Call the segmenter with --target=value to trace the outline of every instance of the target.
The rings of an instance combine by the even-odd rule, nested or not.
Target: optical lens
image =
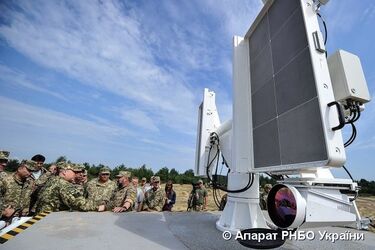
[[[296,199],[294,195],[290,189],[282,185],[281,188],[274,190],[269,194],[268,199],[269,199],[268,204],[269,214],[272,220],[276,225],[280,227],[285,228],[289,227],[294,221],[296,217],[297,212],[297,208]]]

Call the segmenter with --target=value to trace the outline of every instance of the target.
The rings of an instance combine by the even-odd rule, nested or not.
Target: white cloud
[[[125,110],[121,111],[121,118],[127,121],[132,124],[136,125],[147,130],[153,131],[155,132],[159,131],[158,127],[157,127],[155,122],[144,112],[140,110],[134,109],[127,109],[129,110]]]
[[[195,151],[195,148],[189,147],[183,147],[180,145],[173,144],[169,143],[164,143],[160,141],[157,141],[146,138],[141,138],[143,139],[139,139],[143,142],[150,145],[157,146],[158,148],[162,148],[163,149],[159,149],[162,151],[166,149],[173,152],[174,151],[185,154],[186,155],[194,155]]]
[[[3,80],[14,78],[12,83],[62,99],[66,98],[64,90],[69,90],[69,101],[80,104],[94,97],[102,105],[100,110],[109,110],[104,119],[99,113],[85,114],[88,120],[67,114],[69,110],[58,112],[45,108],[39,108],[2,97],[0,110],[2,126],[8,125],[8,130],[12,126],[31,127],[40,134],[55,135],[82,138],[82,142],[72,142],[65,144],[73,152],[76,148],[74,143],[80,144],[82,148],[87,147],[86,139],[95,137],[95,140],[105,142],[111,141],[116,142],[126,136],[133,136],[126,143],[134,148],[145,146],[159,146],[170,151],[158,156],[161,163],[167,158],[176,163],[183,159],[185,167],[192,167],[194,146],[190,147],[195,138],[196,130],[197,109],[205,86],[217,91],[219,111],[226,118],[230,116],[230,107],[231,97],[227,93],[231,85],[231,67],[232,35],[244,35],[260,6],[260,1],[180,1],[146,2],[92,1],[88,4],[84,1],[33,1],[21,0],[13,3],[0,3],[1,14],[0,39],[39,66],[40,70],[72,80],[69,84],[61,81],[51,82],[47,85],[18,70],[4,66],[0,70],[5,73]],[[119,125],[118,117],[142,129],[138,133],[148,132],[149,138],[141,140],[131,131]],[[171,145],[167,142],[171,135],[179,137],[182,132],[182,145]],[[91,150],[97,159],[99,147]],[[114,94],[117,102],[105,98]],[[85,85],[75,88],[76,82]],[[121,155],[121,150],[116,147],[116,151]],[[62,92],[54,92],[57,88]],[[78,102],[76,97],[84,101]]]
[[[36,129],[39,134],[43,134],[52,133],[60,136],[62,135],[68,138],[73,136],[77,136],[100,141],[105,141],[113,139],[119,136],[131,135],[132,132],[123,127],[99,123],[72,116],[59,112],[26,104],[4,97],[0,97],[0,107],[1,127],[5,127],[9,128],[11,126],[19,125],[30,128],[31,127]]]
[[[48,90],[46,86],[40,87],[40,82],[37,84],[33,83],[33,80],[28,78],[25,73],[19,71],[14,69],[12,69],[4,65],[0,64],[0,81],[4,82],[6,84],[12,84],[20,86],[29,89],[39,92],[47,94],[62,100],[65,101],[69,101],[66,97],[59,93],[49,90]]]
[[[177,168],[181,170],[193,167],[194,157],[194,146],[190,147],[184,143],[169,143],[142,137],[143,133],[133,132],[95,115],[86,115],[91,119],[88,120],[47,109],[34,106],[0,96],[0,135],[2,142],[2,147],[12,151],[12,158],[17,157],[21,159],[28,158],[33,154],[41,152],[48,157],[48,161],[52,161],[61,155],[65,155],[71,160],[78,162],[102,163],[113,166],[123,163],[138,166],[144,163],[150,164],[156,171],[161,164]]]
[[[192,134],[195,130],[197,104],[199,100],[195,94],[194,86],[201,84],[210,85],[210,82],[189,82],[191,73],[221,71],[225,74],[229,74],[228,59],[231,53],[231,35],[244,34],[260,6],[260,2],[236,1],[179,2],[169,1],[138,7],[115,1],[93,2],[89,4],[79,1],[70,2],[38,1],[19,1],[18,4],[22,11],[4,8],[4,15],[9,25],[0,25],[0,35],[13,47],[44,67],[59,71],[87,85],[119,95],[136,103],[140,112],[148,116],[147,120],[158,120],[158,126],[164,125],[185,133]],[[165,14],[156,14],[155,7],[160,5]],[[206,22],[205,15],[211,16],[216,23]]]
[[[231,37],[235,35],[244,36],[250,27],[251,24],[260,10],[264,6],[261,0],[244,1],[232,0],[224,0],[222,1],[210,0],[204,2],[207,6],[209,11],[213,11],[215,13],[223,19],[223,24],[228,35]]]
[[[79,1],[71,3],[58,3],[50,1],[42,2],[36,2],[20,1],[23,12],[7,11],[5,15],[10,22],[9,26],[1,25],[0,34],[10,45],[36,62],[48,68],[52,68],[91,86],[117,94],[136,102],[141,106],[148,107],[158,110],[162,117],[172,115],[180,116],[186,126],[192,126],[195,122],[189,121],[179,114],[191,113],[195,108],[194,97],[183,81],[155,63],[154,58],[144,39],[147,34],[141,33],[140,23],[136,19],[124,14],[122,3],[110,2],[86,4]],[[169,125],[165,121],[163,125]]]
[[[330,1],[328,4],[321,7],[324,18],[325,17],[328,29],[329,35],[329,39],[332,39],[334,44],[335,42],[336,44],[335,37],[338,34],[342,35],[353,31],[356,26],[361,26],[366,22],[372,22],[371,20],[374,18],[375,8],[374,2],[365,3],[365,2],[353,0],[348,0],[346,1]]]

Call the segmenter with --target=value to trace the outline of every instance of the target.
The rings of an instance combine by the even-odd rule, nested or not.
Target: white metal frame
[[[313,170],[319,167],[340,167],[346,162],[346,157],[341,130],[334,131],[331,129],[339,124],[337,109],[333,106],[328,108],[328,103],[332,102],[335,100],[326,58],[324,53],[317,51],[314,46],[313,33],[316,31],[320,32],[319,24],[316,16],[315,6],[311,0],[300,0],[306,29],[306,35],[308,40],[309,48],[316,84],[316,89],[320,107],[323,128],[327,153],[327,160],[321,161],[273,166],[258,168],[252,168],[252,172],[272,172],[287,171],[297,173],[306,170]],[[245,40],[250,36],[266,12],[272,5],[274,1],[272,0],[268,0],[258,16],[250,28],[246,35]],[[250,69],[247,64],[237,66],[250,75]],[[251,138],[252,136],[252,123],[248,124],[248,129],[251,130]],[[252,151],[252,162],[251,166],[254,166],[254,159]],[[251,95],[250,97],[249,107],[251,111]],[[249,86],[251,86],[251,81],[249,77],[248,82]],[[242,112],[247,112],[246,107]],[[246,91],[245,87],[242,91]]]
[[[198,115],[198,119],[197,140],[196,149],[195,170],[195,174],[199,176],[206,176],[206,171],[207,157],[209,148],[208,145],[209,145],[208,141],[210,134],[218,129],[220,125],[220,121],[216,106],[215,99],[215,93],[205,88],[204,91],[203,101],[200,107]]]

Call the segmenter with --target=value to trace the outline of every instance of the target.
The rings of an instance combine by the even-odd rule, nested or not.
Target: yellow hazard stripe
[[[14,236],[7,233],[5,233],[5,234],[0,237],[7,239],[5,240],[8,240],[14,237]]]
[[[24,229],[18,228],[19,227],[15,228],[11,231],[14,231],[18,233],[20,233],[24,231]]]
[[[43,212],[33,217],[24,223],[15,228],[0,236],[0,244],[3,244],[14,237],[18,234],[22,232],[32,225],[40,220],[49,214],[51,212]]]

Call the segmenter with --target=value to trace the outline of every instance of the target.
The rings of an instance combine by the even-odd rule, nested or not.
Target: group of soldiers
[[[100,168],[98,177],[88,181],[85,165],[67,162],[60,162],[51,165],[48,169],[44,168],[45,157],[40,154],[35,155],[29,160],[23,160],[14,173],[8,174],[4,171],[9,159],[9,151],[0,151],[0,202],[1,220],[6,221],[15,216],[31,216],[39,212],[54,211],[112,211],[116,213],[134,211],[170,211],[175,202],[175,198],[168,197],[171,192],[172,183],[167,183],[165,191],[160,188],[160,176],[152,176],[148,185],[147,179],[143,177],[139,186],[138,177],[134,176],[128,171],[120,171],[116,176],[117,182],[110,180],[111,170],[106,167]],[[199,180],[195,183],[188,202],[188,210],[201,211],[207,208],[207,191],[204,187],[203,181]]]
[[[147,181],[144,177],[139,188],[138,185],[138,178],[134,176],[132,177],[130,172],[126,171],[121,171],[116,175],[117,183],[109,179],[111,171],[107,166],[100,169],[98,178],[87,182],[87,172],[82,164],[78,164],[67,162],[60,162],[50,166],[48,170],[43,167],[45,159],[45,156],[39,154],[34,156],[29,160],[23,160],[14,173],[8,174],[4,171],[9,159],[9,152],[5,151],[0,151],[0,202],[1,220],[6,220],[15,216],[30,216],[39,212],[52,211],[72,210],[81,211],[112,211],[116,213],[132,211],[161,211],[166,202],[165,193],[160,187],[160,176],[152,176],[149,185],[146,185]]]

